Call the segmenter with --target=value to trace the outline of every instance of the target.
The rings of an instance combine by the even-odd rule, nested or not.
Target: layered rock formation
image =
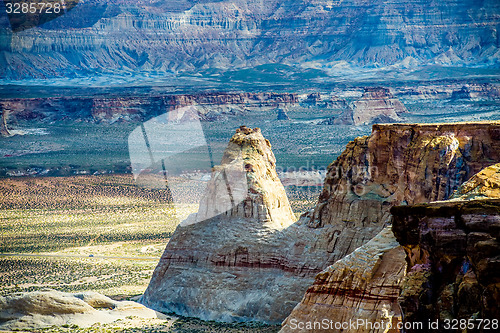
[[[374,125],[371,136],[358,138],[348,144],[345,151],[329,167],[323,191],[319,198],[317,206],[304,218],[308,218],[308,225],[313,228],[332,225],[341,231],[338,245],[348,252],[340,253],[340,258],[360,246],[380,231],[384,223],[390,222],[390,207],[401,204],[411,204],[448,199],[460,185],[476,173],[500,159],[500,121],[480,123]],[[372,235],[366,237],[357,237],[356,233],[361,230]]]
[[[277,111],[277,120],[290,120],[290,119],[285,109],[281,108],[278,108]]]
[[[417,86],[417,87],[406,85],[395,89],[395,93],[401,98],[409,100],[438,100],[449,99],[453,100],[458,99],[485,100],[498,100],[500,97],[500,86],[495,83],[486,83],[466,81],[456,81],[452,80],[444,84],[435,84],[431,83]]]
[[[166,112],[192,105],[199,105],[199,119],[208,121],[217,120],[219,116],[234,114],[234,110],[242,110],[248,108],[266,106],[289,105],[299,102],[296,94],[287,93],[202,93],[194,95],[180,95],[117,97],[110,98],[98,97],[60,97],[38,98],[17,98],[0,100],[0,106],[5,110],[10,110],[10,114],[14,119],[23,120],[51,121],[70,120],[111,123],[119,121],[143,121]]]
[[[352,107],[345,106],[339,116],[333,117],[321,122],[321,124],[330,125],[356,125],[382,123],[395,123],[403,121],[401,120],[400,115],[407,112],[406,108],[398,99],[394,97],[388,89],[379,87],[373,88],[365,88],[361,98],[353,103]]]
[[[499,291],[500,281],[499,271],[500,243],[500,199],[479,199],[464,201],[448,201],[410,206],[399,206],[392,209],[394,216],[393,229],[398,241],[405,249],[410,270],[402,287],[400,301],[404,316],[404,320],[411,323],[420,322],[426,327],[429,322],[435,323],[434,331],[448,332],[456,320],[468,323],[477,331],[489,331],[500,316],[500,295]],[[408,329],[407,332],[417,332],[419,329]]]
[[[130,301],[116,301],[95,292],[86,292],[71,294],[48,289],[39,291],[0,296],[0,329],[9,331],[30,330],[35,330],[53,326],[74,325],[81,327],[89,327],[96,323],[105,324],[125,319],[132,316],[144,319],[166,319],[165,315],[147,308],[140,304]]]
[[[280,333],[299,332],[317,332],[322,330],[332,332],[397,332],[396,328],[401,316],[398,300],[400,285],[406,273],[405,254],[393,235],[390,227],[386,227],[370,241],[345,257],[318,274],[313,285],[309,287],[304,297],[284,322]],[[388,329],[394,325],[394,330]]]
[[[366,88],[361,99],[355,102],[352,117],[355,125],[365,124],[401,122],[399,115],[408,111],[406,107],[397,99],[392,95],[388,89],[379,87],[375,88]]]
[[[3,107],[1,108],[2,114],[0,126],[0,136],[5,137],[7,137],[11,135],[10,131],[9,131],[7,123],[8,121],[10,110],[7,108]]]
[[[395,65],[393,71],[400,67],[406,68],[414,64],[477,65],[496,63],[498,58],[497,23],[500,6],[496,0],[476,1],[411,1],[405,0],[377,1],[359,0],[329,1],[295,0],[291,1],[271,0],[267,1],[255,0],[208,1],[204,0],[166,2],[162,1],[93,0],[83,2],[69,13],[38,28],[15,33],[9,31],[6,16],[0,17],[1,31],[0,46],[2,63],[0,76],[11,79],[79,76],[97,72],[110,73],[140,71],[155,74],[168,72],[191,71],[253,67],[262,64],[309,64],[315,68],[330,68],[336,73],[336,65],[348,62],[352,65]]]
[[[321,322],[340,324],[360,319],[362,323],[344,328],[343,332],[384,332],[392,326],[395,332],[402,318],[397,299],[401,289],[401,281],[405,271],[406,264],[402,250],[389,230],[384,230],[366,245],[359,241],[366,239],[391,218],[389,208],[395,205],[446,199],[463,182],[473,173],[500,157],[499,123],[459,123],[436,125],[374,125],[372,136],[358,139],[349,144],[346,150],[329,168],[324,189],[317,206],[310,214],[309,226],[322,228],[334,226],[338,231],[334,236],[336,252],[348,253],[353,250],[352,246],[361,246],[353,253],[338,261],[318,275],[314,283],[308,289],[304,297],[283,324],[282,332],[312,332],[316,329],[307,327],[307,323]],[[492,166],[470,179],[471,184],[483,184],[497,172]],[[472,185],[464,185],[458,192],[485,192],[480,185],[474,190],[466,190]],[[484,139],[473,137],[473,132],[480,136],[485,135]],[[482,147],[483,139],[487,146]],[[362,258],[377,258],[369,260]]]
[[[282,313],[291,310],[291,300],[295,300],[294,285],[300,285],[301,279],[293,280],[294,274],[288,272],[283,246],[289,241],[283,233],[295,220],[283,187],[276,173],[275,166],[276,162],[269,143],[258,130],[241,127],[232,138],[225,152],[220,166],[215,167],[206,192],[200,204],[199,212],[180,224],[171,238],[141,302],[155,309],[213,320],[233,321],[256,320],[278,322],[282,319]],[[283,289],[279,288],[281,284],[288,285]]]
[[[302,297],[307,288],[313,284],[315,275],[364,244],[380,232],[390,220],[389,208],[394,205],[447,199],[466,179],[500,157],[500,122],[429,125],[374,125],[372,136],[359,138],[349,144],[343,154],[329,166],[323,191],[315,208],[293,223],[279,183],[267,181],[274,176],[274,164],[269,147],[259,132],[243,129],[233,137],[221,167],[214,170],[209,191],[201,205],[200,218],[192,217],[179,226],[165,251],[142,301],[155,309],[210,319],[233,321],[255,320],[275,323],[283,320]],[[333,293],[321,295],[323,302],[340,302],[333,292],[339,286],[327,284],[338,280],[338,276],[327,277],[331,272],[326,271],[317,286]],[[236,176],[224,179],[224,169],[233,170],[229,175],[245,175],[248,187],[239,187],[232,200],[227,187]],[[394,258],[389,249],[382,246],[370,249],[384,258]],[[241,158],[251,161],[238,169],[234,169],[239,150],[244,152]],[[284,217],[278,224],[271,213],[277,204]],[[364,299],[367,311],[373,306],[372,300]],[[367,265],[366,271],[374,271],[374,266]],[[264,200],[265,194],[277,200]],[[375,317],[382,318],[383,314],[372,312]],[[240,203],[235,198],[247,198]],[[380,302],[387,290],[381,292]],[[389,294],[398,294],[395,289]]]
[[[500,198],[500,164],[496,164],[482,170],[482,171],[470,178],[467,182],[460,186],[458,190],[451,196],[451,200],[466,200],[483,199]]]

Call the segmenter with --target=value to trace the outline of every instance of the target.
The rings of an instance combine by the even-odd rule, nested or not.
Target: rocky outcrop
[[[274,158],[263,156],[271,156],[270,147],[258,131],[242,129],[233,138],[221,166],[215,169],[209,189],[200,209],[201,218],[193,216],[179,226],[166,248],[142,301],[152,308],[212,320],[237,321],[255,320],[273,323],[282,321],[300,300],[318,273],[355,250],[379,233],[390,220],[390,207],[394,205],[445,199],[467,178],[500,157],[499,122],[429,125],[374,125],[372,136],[357,139],[349,144],[343,154],[329,166],[323,191],[315,208],[293,223],[279,183],[267,181],[274,176]],[[232,180],[244,176],[247,180],[248,188],[240,186],[233,196],[227,189]],[[277,224],[272,211],[277,205],[284,218]],[[238,150],[243,151],[242,159],[249,159],[249,163],[239,163]],[[226,181],[223,172],[227,167],[230,171]],[[264,200],[264,194],[276,199]]]
[[[429,322],[435,323],[435,332],[450,332],[449,328],[458,320],[468,323],[479,331],[491,329],[492,321],[500,319],[500,277],[498,273],[500,269],[499,259],[500,255],[500,199],[479,199],[466,201],[448,201],[410,206],[401,206],[392,208],[394,234],[407,253],[407,261],[410,269],[407,277],[402,286],[400,301],[406,323],[422,323],[426,328]],[[418,332],[420,329],[408,329],[407,332]]]
[[[4,107],[0,107],[2,112],[2,114],[0,126],[0,136],[5,137],[11,136],[11,134],[8,128],[7,122],[9,117],[10,111],[9,109]]]
[[[101,97],[60,97],[38,98],[23,98],[1,99],[0,106],[6,110],[10,110],[10,114],[14,120],[61,121],[83,121],[108,123],[121,122],[135,122],[144,121],[166,112],[192,105],[198,105],[200,119],[206,121],[214,121],[225,115],[230,115],[243,112],[247,108],[266,106],[289,105],[299,102],[296,94],[288,93],[202,93],[194,95],[173,95],[118,97],[109,98]]]
[[[400,299],[405,321],[410,322],[435,323],[434,330],[446,332],[452,320],[468,320],[479,332],[479,320],[490,320],[500,318],[500,297],[498,291],[500,281],[498,259],[500,255],[499,233],[500,229],[500,164],[496,164],[484,169],[462,185],[454,194],[451,200],[411,206],[399,206],[392,208],[394,233],[405,250],[409,269],[403,284]]]
[[[500,198],[500,164],[496,164],[482,170],[482,171],[470,178],[467,182],[460,186],[458,190],[451,196],[451,200],[473,200],[477,199]]]
[[[401,122],[400,114],[407,112],[406,107],[396,98],[392,95],[388,89],[378,87],[376,88],[365,88],[362,98],[354,103],[352,118],[355,125],[379,123],[388,123]]]
[[[277,111],[277,120],[281,120],[283,121],[290,120],[290,119],[285,109],[281,108],[278,108]]]
[[[296,288],[304,282],[299,278],[294,282],[293,268],[286,263],[286,252],[282,252],[289,241],[282,232],[296,221],[283,188],[275,169],[276,161],[269,142],[262,135],[259,129],[241,127],[232,138],[223,156],[221,165],[214,168],[211,178],[197,214],[191,216],[177,227],[162,256],[149,285],[141,300],[143,304],[158,310],[211,320],[234,321],[257,320],[271,322],[280,322],[284,312],[290,311]]]
[[[330,165],[325,179],[324,188],[314,209],[303,217],[311,228],[320,228],[327,225],[333,226],[341,232],[337,244],[346,252],[340,253],[339,259],[360,246],[380,231],[384,223],[390,222],[390,207],[402,204],[412,204],[448,199],[458,187],[476,173],[500,159],[500,121],[480,123],[374,125],[371,136],[358,138],[348,144],[345,151]],[[357,235],[361,230],[364,236]]]
[[[365,240],[392,217],[388,209],[394,205],[446,199],[472,172],[490,164],[492,160],[499,158],[500,148],[498,134],[500,123],[453,124],[429,125],[374,125],[371,137],[360,138],[349,144],[346,150],[329,168],[317,207],[309,214],[309,225],[320,229],[331,227],[337,230],[333,238],[335,251],[341,251],[340,257],[354,250],[351,246],[360,247],[322,272],[308,289],[304,297],[284,322],[282,332],[314,332],[307,325],[321,324],[333,325],[354,322],[342,331],[347,332],[384,332],[391,327],[390,332],[396,331],[403,318],[397,301],[406,267],[403,251],[392,234],[386,229],[365,245],[359,240]],[[493,175],[492,166],[469,180],[477,184]],[[487,136],[483,139],[474,140],[472,133]],[[435,180],[445,178],[444,184],[439,184]],[[362,259],[374,257],[377,261]],[[470,187],[465,183],[463,192]],[[482,141],[487,143],[483,150]],[[337,327],[331,331],[340,331]],[[304,215],[300,221],[308,216]]]
[[[165,315],[147,308],[140,304],[130,301],[116,301],[95,292],[67,293],[46,289],[39,291],[24,293],[19,293],[0,297],[0,330],[32,330],[41,329],[52,326],[75,325],[82,327],[89,327],[96,323],[107,324],[132,316],[144,319],[166,319]]]
[[[500,97],[500,86],[496,83],[486,83],[466,81],[459,81],[451,80],[443,84],[430,83],[417,86],[418,87],[406,85],[395,89],[395,93],[399,98],[411,101],[414,100],[456,100],[461,101],[459,99],[484,101],[485,100],[498,100]]]
[[[398,99],[394,97],[388,89],[379,87],[373,88],[365,88],[361,98],[353,103],[352,108],[346,105],[338,116],[332,117],[321,122],[322,125],[355,125],[383,123],[395,123],[403,121],[401,120],[400,115],[407,112],[406,108]]]
[[[331,117],[324,120],[318,123],[320,125],[354,125],[353,112],[352,108],[347,105],[343,108],[341,113],[337,116]]]
[[[406,273],[405,254],[393,235],[390,227],[386,227],[370,241],[317,275],[314,284],[308,288],[304,297],[284,322],[280,333],[299,332],[317,332],[322,330],[332,332],[392,332],[397,330],[385,330],[393,325],[395,329],[402,318],[398,302],[400,285]]]
[[[329,1],[294,0],[290,1],[257,1],[253,0],[209,1],[203,0],[172,2],[141,0],[137,1],[98,0],[81,2],[74,10],[40,27],[12,34],[8,29],[6,20],[2,21],[1,42],[2,61],[0,76],[9,79],[59,77],[76,77],[93,73],[145,72],[155,78],[165,73],[192,72],[198,75],[206,69],[211,80],[218,77],[212,75],[216,69],[240,69],[265,65],[302,63],[311,68],[330,68],[334,74],[338,73],[338,66],[393,65],[391,72],[420,64],[454,65],[461,66],[470,64],[482,66],[497,63],[498,49],[496,34],[499,6],[498,1],[441,1],[419,2],[405,0],[377,1],[359,0]],[[354,71],[347,71],[351,77]]]

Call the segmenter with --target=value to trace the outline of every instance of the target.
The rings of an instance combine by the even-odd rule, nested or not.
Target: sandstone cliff
[[[487,166],[500,155],[499,122],[428,125],[375,125],[371,136],[357,139],[349,144],[343,154],[329,166],[323,191],[315,208],[294,223],[287,212],[278,224],[271,213],[278,202],[280,210],[289,211],[279,183],[268,183],[260,170],[271,177],[274,173],[274,158],[250,157],[257,152],[261,156],[270,156],[270,148],[260,134],[247,129],[235,134],[228,149],[228,155],[235,156],[235,147],[245,147],[260,142],[247,158],[256,161],[235,170],[233,163],[237,158],[224,159],[221,167],[215,169],[209,191],[200,208],[200,215],[206,214],[209,207],[222,207],[208,213],[209,219],[192,217],[179,226],[164,253],[143,298],[144,303],[156,309],[209,319],[232,321],[256,320],[273,323],[282,321],[300,300],[307,288],[313,284],[315,275],[364,244],[380,232],[390,220],[389,208],[395,205],[445,199],[461,184],[473,174]],[[241,186],[236,197],[242,198],[247,208],[232,203],[222,171],[227,168],[235,175],[243,173],[249,180],[247,189]],[[331,285],[332,294],[322,296],[332,302],[340,302],[333,297],[336,286]],[[336,281],[337,277],[327,278],[328,270],[319,285],[326,281]],[[277,192],[269,196],[279,200],[264,200],[264,193]],[[385,249],[378,253],[384,258]],[[373,305],[367,300],[366,309]],[[400,268],[406,263],[399,261]],[[367,272],[374,269],[366,266]],[[374,312],[373,316],[383,316]]]
[[[105,98],[107,97],[59,97],[37,98],[6,98],[0,100],[0,107],[10,111],[10,115],[14,118],[20,120],[55,121],[61,120],[74,121],[82,121],[112,123],[119,121],[133,122],[144,121],[163,113],[191,105],[199,105],[199,116],[201,120],[209,121],[217,119],[221,116],[241,112],[247,108],[266,106],[289,105],[299,102],[297,95],[292,93],[202,93],[194,95],[188,94],[178,95],[138,96]]]
[[[370,241],[317,275],[314,284],[308,288],[304,297],[284,322],[280,333],[329,331],[330,332],[394,332],[398,330],[386,330],[392,326],[396,328],[401,316],[398,300],[400,285],[406,273],[405,256],[404,252],[394,237],[390,227],[386,227]],[[358,324],[358,320],[362,320],[363,324]],[[353,328],[350,323],[355,323]]]
[[[95,72],[109,73],[141,71],[156,76],[160,73],[197,72],[206,69],[248,68],[264,64],[308,64],[315,68],[327,68],[338,73],[336,65],[348,62],[352,65],[395,65],[390,71],[422,64],[485,65],[498,63],[497,23],[500,10],[498,1],[492,0],[441,1],[377,0],[312,1],[308,0],[284,1],[280,0],[184,1],[155,1],[96,0],[83,2],[67,14],[38,28],[11,34],[4,16],[0,21],[2,65],[0,69],[0,76],[10,79],[57,77],[73,77]]]
[[[275,169],[275,160],[270,144],[258,130],[241,127],[231,140],[223,156],[221,165],[214,168],[207,190],[200,204],[199,212],[180,224],[169,242],[149,285],[141,300],[143,304],[155,309],[212,320],[233,321],[257,320],[280,323],[284,312],[290,311],[294,304],[295,290],[303,283],[300,279],[294,280],[294,274],[288,273],[283,247],[289,241],[282,232],[296,220]]]
[[[327,225],[335,225],[341,230],[349,225],[353,229],[370,229],[377,225],[378,229],[370,238],[380,231],[382,224],[390,221],[389,207],[396,205],[420,203],[447,199],[460,185],[482,169],[500,159],[500,121],[487,122],[444,124],[424,124],[374,125],[371,136],[358,138],[348,144],[345,151],[329,167],[323,191],[314,210],[309,213],[309,226],[315,228]],[[350,247],[350,252],[363,244],[354,239]]]
[[[472,320],[474,327],[478,329],[478,319],[498,320],[500,316],[499,275],[500,268],[498,260],[500,253],[499,233],[500,227],[500,199],[484,199],[467,201],[452,201],[404,207],[402,206],[393,208],[394,220],[394,233],[407,252],[407,260],[411,269],[402,287],[400,301],[406,322],[422,322],[426,324],[430,321],[439,323],[435,331],[447,332],[452,320]],[[419,330],[408,330],[408,332],[416,332]],[[491,327],[491,321],[487,326]]]
[[[400,114],[407,112],[406,107],[396,98],[392,95],[388,89],[378,87],[380,88],[365,88],[362,98],[354,103],[353,115],[352,116],[355,125],[363,124],[400,122],[401,121]]]
[[[426,324],[430,321],[436,323],[435,331],[446,332],[451,324],[446,320],[469,320],[477,331],[487,331],[485,324],[480,330],[478,320],[490,320],[500,318],[500,297],[497,289],[500,284],[498,260],[500,253],[499,233],[500,223],[500,163],[486,168],[462,185],[455,193],[452,200],[412,206],[400,206],[392,208],[394,233],[406,252],[406,259],[409,265],[409,272],[402,286],[400,301],[405,320],[409,322],[422,322]]]
[[[345,107],[343,112],[338,116],[322,122],[321,124],[356,125],[382,123],[393,123],[402,121],[400,114],[408,112],[406,108],[398,99],[394,97],[388,89],[380,87],[374,87],[372,88],[365,88],[362,96],[359,100],[355,101],[352,107]]]
[[[353,250],[350,246],[361,246],[356,252],[340,260],[317,276],[313,285],[309,287],[303,299],[284,322],[282,332],[313,332],[305,326],[297,331],[297,322],[319,322],[323,319],[341,324],[355,318],[380,326],[364,326],[348,327],[345,332],[383,332],[392,324],[395,329],[402,317],[397,300],[406,266],[402,252],[394,237],[385,230],[372,240],[378,240],[385,232],[386,242],[383,247],[377,242],[364,245],[360,242],[391,218],[389,208],[395,205],[446,199],[458,186],[475,172],[499,159],[500,149],[498,132],[500,123],[466,123],[431,125],[374,125],[371,137],[360,138],[349,144],[346,150],[330,167],[326,177],[324,190],[314,211],[310,213],[310,226],[322,228],[334,226],[339,230],[335,238],[335,250],[348,253]],[[471,179],[471,184],[482,184],[496,172],[491,166]],[[385,267],[390,274],[373,274],[378,266]],[[381,258],[375,262],[357,260],[363,256]],[[470,192],[468,182],[459,191]],[[476,192],[487,192],[480,186],[474,186]],[[351,270],[341,269],[352,264]],[[475,138],[472,133],[481,136]],[[363,166],[358,171],[356,166]],[[387,243],[393,246],[386,248]],[[371,276],[365,272],[373,272]]]

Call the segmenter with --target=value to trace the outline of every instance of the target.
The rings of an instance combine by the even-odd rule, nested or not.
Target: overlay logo
[[[39,26],[60,16],[65,14],[72,9],[78,4],[79,0],[3,0],[5,9],[13,32],[17,32]]]

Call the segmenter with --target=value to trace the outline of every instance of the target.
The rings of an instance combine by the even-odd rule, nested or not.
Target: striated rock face
[[[500,198],[500,164],[496,164],[482,170],[482,171],[475,175],[465,183],[459,187],[459,188],[451,197],[452,200],[472,200],[477,199]]]
[[[483,199],[466,201],[448,201],[410,206],[398,206],[391,210],[394,215],[393,229],[397,239],[405,249],[410,270],[403,284],[400,299],[405,321],[425,323],[439,321],[439,325],[435,331],[447,333],[446,320],[457,319],[467,320],[472,319],[476,328],[478,327],[477,319],[486,319],[491,320],[500,318],[500,277],[498,273],[500,269],[500,199]],[[416,329],[407,332],[415,332],[420,331]]]
[[[200,204],[199,212],[180,224],[168,244],[141,302],[155,309],[210,320],[235,321],[256,320],[280,323],[285,312],[290,311],[294,304],[296,288],[304,284],[300,278],[294,281],[294,274],[286,272],[293,269],[288,267],[283,250],[289,241],[282,231],[294,223],[295,219],[284,190],[275,170],[275,159],[269,142],[262,135],[259,129],[241,127],[230,141],[219,166],[215,167],[206,192]]]
[[[1,99],[0,106],[5,110],[9,110],[12,117],[19,120],[53,121],[58,120],[70,120],[111,123],[118,121],[143,121],[166,112],[192,105],[200,105],[199,118],[206,121],[217,120],[222,114],[234,114],[235,110],[239,111],[247,107],[252,107],[286,105],[297,103],[298,99],[297,94],[281,93],[235,93],[231,94],[219,93],[204,93],[195,95],[173,95],[141,97],[115,97],[111,98],[97,97],[79,97],[23,98]]]
[[[374,88],[365,88],[362,97],[353,104],[352,108],[346,105],[340,115],[326,120],[319,124],[330,125],[356,125],[382,123],[390,123],[401,122],[400,114],[408,112],[407,111],[406,107],[396,98],[390,93],[389,89],[378,87]]]
[[[6,17],[0,18],[2,63],[0,76],[12,79],[54,77],[73,77],[94,72],[109,73],[139,71],[154,73],[198,72],[207,68],[244,68],[267,64],[282,64],[311,63],[315,67],[330,67],[347,62],[353,65],[396,65],[406,68],[415,64],[461,65],[468,64],[480,65],[496,63],[498,58],[497,27],[500,6],[496,0],[477,1],[473,0],[460,1],[358,0],[330,1],[293,0],[288,1],[274,0],[189,1],[109,0],[82,1],[75,9],[40,28],[31,29],[14,34],[7,30]]]
[[[406,271],[405,254],[394,237],[390,227],[386,227],[370,241],[317,275],[314,284],[308,288],[304,297],[284,322],[280,333],[295,332],[319,332],[318,323],[325,326],[319,326],[326,331],[335,332],[341,331],[348,332],[385,332],[385,328],[398,325],[401,315],[398,300],[400,285]],[[365,324],[353,327],[345,326],[336,326],[345,323],[357,323],[358,320],[366,320]],[[372,326],[382,327],[378,330],[373,330]]]
[[[425,202],[446,198],[466,179],[499,157],[500,145],[498,138],[500,122],[432,125],[375,125],[371,136],[357,139],[349,144],[343,154],[329,166],[323,191],[315,209],[305,214],[295,224],[281,185],[274,181],[274,160],[269,146],[259,131],[243,128],[233,137],[220,167],[216,168],[198,215],[192,216],[181,224],[168,244],[142,301],[151,308],[212,320],[237,321],[255,320],[273,323],[281,322],[300,300],[318,273],[355,250],[379,233],[390,220],[389,207],[403,203]],[[230,185],[240,178],[248,180],[241,185]],[[402,260],[397,263],[402,267],[406,263]],[[334,296],[325,294],[324,299]]]
[[[340,260],[317,276],[313,285],[309,287],[303,299],[284,322],[282,332],[312,332],[316,330],[307,328],[307,322],[343,323],[358,319],[372,323],[373,326],[349,326],[343,332],[385,332],[391,323],[395,332],[402,317],[397,301],[406,265],[404,253],[389,229],[385,229],[366,245],[361,242],[368,239],[390,219],[389,208],[394,205],[429,201],[448,198],[453,190],[469,177],[472,170],[480,170],[479,165],[486,166],[499,157],[500,150],[498,134],[500,123],[438,124],[434,125],[374,125],[371,137],[360,138],[349,144],[346,150],[329,168],[324,187],[317,206],[309,215],[304,215],[299,222],[308,219],[309,226],[321,229],[332,228],[339,230],[333,234],[334,250],[340,258],[360,246],[356,251]],[[484,179],[492,174],[496,167],[491,167],[471,179]],[[476,141],[472,133],[485,137]]]
[[[7,122],[9,117],[10,111],[8,108],[2,107],[1,108],[2,114],[0,126],[0,136],[5,137],[11,136],[11,134],[8,128]]]
[[[480,123],[374,125],[371,136],[358,138],[348,144],[345,151],[329,167],[323,191],[314,210],[309,213],[308,222],[310,227],[316,228],[331,224],[340,229],[361,230],[365,233],[372,233],[368,238],[348,237],[341,236],[353,243],[341,246],[350,252],[361,245],[381,230],[383,224],[390,221],[389,208],[395,205],[420,203],[448,199],[460,185],[482,169],[500,159],[500,121]]]
[[[352,116],[354,125],[379,123],[381,122],[385,123],[400,122],[401,120],[399,114],[407,112],[406,107],[385,88],[365,88],[362,98],[354,103],[354,107]]]

